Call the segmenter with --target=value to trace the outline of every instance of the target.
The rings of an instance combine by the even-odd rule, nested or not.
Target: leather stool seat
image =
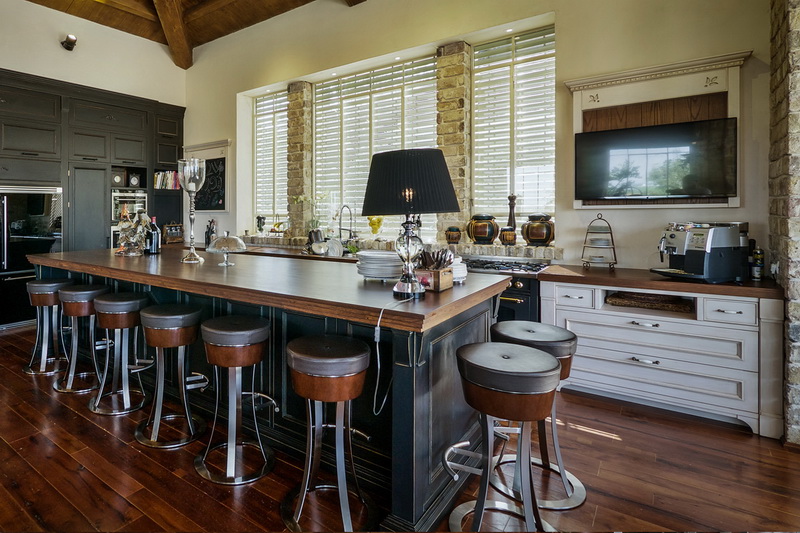
[[[274,467],[274,453],[263,445],[258,427],[255,409],[256,398],[264,399],[278,410],[275,400],[255,390],[256,365],[263,360],[266,343],[270,335],[271,324],[269,320],[257,316],[231,315],[207,320],[201,324],[201,333],[205,346],[207,361],[214,366],[214,378],[217,395],[211,433],[205,452],[197,456],[194,462],[195,468],[202,477],[212,482],[229,485],[237,485],[254,481],[266,475]],[[219,375],[220,367],[227,370],[228,412],[228,430],[227,441],[212,444],[219,413],[221,384]],[[252,410],[254,429],[257,441],[244,440],[242,436],[241,414],[243,394],[253,399]],[[245,447],[257,448],[263,460],[262,465],[254,470],[244,472],[242,466]],[[208,455],[216,449],[225,449],[225,461],[224,474],[208,469]],[[251,367],[251,392],[242,392],[243,367]]]
[[[44,279],[27,281],[26,287],[29,297],[30,304],[36,308],[36,323],[37,327],[35,344],[32,350],[29,364],[22,368],[26,374],[44,375],[51,375],[61,370],[61,362],[66,360],[66,347],[63,337],[63,325],[60,320],[59,309],[60,301],[58,293],[59,289],[73,284],[74,280],[67,278],[59,278],[57,279]],[[61,338],[61,345],[65,358],[59,357],[59,338]],[[52,339],[52,353],[49,345]],[[52,362],[52,368],[47,367]],[[38,364],[35,362],[38,356]]]
[[[491,328],[491,337],[493,342],[507,342],[542,350],[556,357],[561,363],[561,380],[567,379],[570,374],[573,357],[577,349],[578,339],[574,333],[565,328],[537,322],[523,321],[504,321],[493,324]],[[564,468],[558,436],[558,429],[556,409],[556,402],[553,402],[550,424],[555,461],[551,463],[547,441],[547,434],[544,419],[538,423],[540,457],[530,459],[533,464],[559,475],[567,497],[553,500],[540,499],[539,508],[554,510],[565,510],[574,508],[582,504],[586,498],[586,487],[572,474]],[[515,474],[512,486],[506,485],[497,474],[492,475],[491,483],[494,488],[506,496],[519,499],[520,495],[517,477],[520,468],[515,464]],[[514,460],[505,460],[503,456],[504,448],[494,462],[497,469]]]
[[[94,285],[75,285],[69,286],[59,289],[59,297],[62,303],[80,303],[93,302],[99,296],[111,291],[111,287],[103,285]]]
[[[154,401],[150,416],[138,425],[135,431],[135,437],[139,443],[149,447],[168,449],[183,446],[198,439],[205,432],[206,422],[197,415],[192,414],[188,397],[188,390],[203,389],[208,385],[208,380],[204,375],[196,373],[187,376],[187,348],[194,344],[198,336],[202,311],[202,307],[180,304],[164,304],[146,307],[139,312],[146,344],[156,349],[156,379]],[[184,413],[163,413],[163,399],[165,383],[165,349],[177,348],[177,372],[178,384],[177,389]],[[185,419],[186,429],[181,436],[166,440],[160,435],[163,420]]]
[[[550,527],[541,520],[531,479],[530,462],[531,423],[543,420],[549,415],[560,378],[561,366],[558,360],[546,352],[517,344],[485,342],[465,345],[456,350],[456,359],[465,399],[479,414],[482,438],[480,453],[481,470],[458,463],[451,463],[448,457],[453,452],[473,457],[472,452],[461,450],[469,443],[459,443],[448,448],[443,459],[446,470],[456,478],[455,469],[480,474],[481,482],[477,500],[464,503],[456,508],[450,515],[450,531],[461,531],[463,518],[474,510],[472,530],[479,532],[485,509],[498,510],[524,518],[526,531],[543,531]],[[487,501],[490,476],[494,464],[492,455],[495,433],[495,418],[520,422],[518,447],[521,465],[527,464],[529,468],[522,468],[520,477],[522,507],[509,505],[505,502]]]
[[[370,530],[377,526],[377,510],[374,504],[359,488],[352,457],[351,431],[350,427],[351,401],[361,395],[370,359],[370,347],[363,341],[350,337],[334,335],[321,335],[295,338],[286,345],[286,355],[294,392],[306,400],[307,420],[306,458],[303,479],[300,485],[289,492],[281,504],[281,515],[285,525],[292,531],[301,531],[299,524],[307,494],[315,490],[337,489],[344,531],[353,531],[349,503],[344,455],[348,455],[356,494],[365,506],[368,514],[365,530]],[[335,447],[337,485],[323,485],[316,483],[320,462],[323,432],[326,426],[323,419],[323,402],[336,402]]]
[[[149,304],[149,295],[145,293],[121,292],[99,295],[94,300],[94,305],[97,316],[98,326],[106,330],[106,338],[110,338],[113,330],[113,373],[108,391],[104,390],[109,378],[109,365],[112,358],[107,349],[107,354],[98,393],[89,403],[89,409],[96,414],[107,415],[119,415],[133,412],[145,406],[151,397],[145,392],[139,373],[153,366],[154,360],[139,359],[138,354],[138,330],[140,323],[140,310]],[[139,381],[139,388],[135,389],[130,386],[130,378],[133,373]],[[131,330],[133,330],[133,356],[131,361],[130,347],[131,343]],[[132,394],[137,396],[141,399],[135,404],[132,400]],[[114,401],[117,396],[122,397],[122,406]]]

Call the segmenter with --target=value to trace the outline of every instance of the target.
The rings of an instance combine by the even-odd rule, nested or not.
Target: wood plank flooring
[[[280,500],[300,481],[303,463],[277,452],[274,472],[249,486],[229,487],[212,484],[197,476],[192,461],[205,445],[199,441],[178,450],[154,450],[137,445],[133,437],[134,426],[147,415],[145,411],[119,417],[100,417],[87,411],[88,395],[59,394],[52,390],[53,377],[29,376],[20,371],[28,359],[33,340],[33,329],[16,329],[0,333],[0,531],[49,531],[72,532],[99,531],[151,532],[160,531],[286,531],[279,514]],[[567,468],[587,485],[588,501],[573,511],[543,511],[543,518],[560,531],[800,531],[800,455],[785,449],[776,440],[759,437],[737,428],[667,414],[660,411],[569,394],[558,395],[559,436]],[[335,498],[320,497],[313,501],[301,526],[314,531],[340,531]],[[484,531],[523,530],[519,519],[494,512],[484,522]],[[477,492],[477,478],[473,476],[458,503],[472,499]],[[539,490],[559,491],[551,478],[537,480]],[[437,530],[448,530],[444,519]]]

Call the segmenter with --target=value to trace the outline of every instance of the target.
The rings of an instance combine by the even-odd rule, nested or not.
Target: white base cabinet
[[[783,301],[775,299],[639,289],[541,281],[541,321],[572,330],[578,337],[578,347],[567,386],[595,393],[721,420],[736,419],[749,425],[754,432],[767,437],[778,438],[783,434]],[[605,298],[619,291],[677,296],[686,301],[691,312],[677,312],[610,305]]]

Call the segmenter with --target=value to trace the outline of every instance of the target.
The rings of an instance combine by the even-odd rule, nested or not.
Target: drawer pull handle
[[[630,358],[632,361],[645,364],[654,365],[659,365],[661,361],[657,360],[654,360],[640,359],[634,356]]]
[[[729,314],[736,314],[740,315],[743,314],[743,311],[739,310],[730,310],[720,309],[716,309],[716,312],[724,313]]]
[[[501,296],[499,300],[512,302],[516,304],[520,304],[524,303],[524,300],[516,298],[504,297]]]
[[[578,296],[571,295],[567,294],[568,295],[564,295],[564,298],[571,299],[577,299],[579,300],[584,298],[584,297],[580,295]]]
[[[21,155],[30,156],[38,156],[39,154],[40,153],[28,152],[21,152]]]
[[[656,323],[642,322],[637,321],[633,320],[635,321],[631,321],[631,324],[637,326],[645,327],[654,328],[660,327],[660,324]]]

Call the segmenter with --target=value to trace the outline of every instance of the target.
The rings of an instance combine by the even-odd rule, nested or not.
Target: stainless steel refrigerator
[[[30,306],[26,288],[27,281],[35,278],[34,268],[25,256],[29,254],[61,251],[62,189],[57,187],[0,187],[0,328],[35,318],[35,310]]]

